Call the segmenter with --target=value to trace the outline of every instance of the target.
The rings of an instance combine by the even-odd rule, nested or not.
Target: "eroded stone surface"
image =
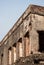
[[[44,7],[35,5],[30,5],[27,9],[23,14],[14,25],[12,28],[2,40],[0,43],[0,65],[9,65],[9,50],[11,50],[11,57],[10,61],[11,59],[10,63],[13,65],[30,65],[28,64],[33,65],[37,65],[35,64],[40,65],[44,65],[44,43],[43,45],[44,41]],[[22,48],[21,46],[19,50],[19,43],[23,44],[22,45]],[[13,50],[13,46],[16,50],[16,51]],[[42,40],[42,43],[39,41]],[[14,59],[15,57],[15,61],[14,63]],[[22,56],[22,58],[19,57]],[[22,38],[22,42],[21,40]],[[22,55],[19,55],[20,54]]]

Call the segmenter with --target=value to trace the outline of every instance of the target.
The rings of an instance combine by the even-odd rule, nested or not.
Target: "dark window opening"
[[[3,54],[0,56],[3,57]]]
[[[13,47],[16,47],[16,43],[15,44],[14,42]]]
[[[39,50],[40,52],[44,52],[44,31],[38,31],[39,35]]]
[[[27,32],[24,37],[30,38],[29,37],[29,32]]]
[[[32,25],[30,21],[29,26],[31,26]]]
[[[17,41],[20,42],[22,43],[22,38],[21,38]]]
[[[34,64],[37,64],[44,63],[44,59],[34,59]]]
[[[34,60],[34,64],[39,64],[39,60],[35,59]]]
[[[12,50],[11,46],[8,50]]]

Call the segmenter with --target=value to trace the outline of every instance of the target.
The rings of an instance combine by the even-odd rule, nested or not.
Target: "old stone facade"
[[[20,18],[18,20],[12,28],[3,39],[0,43],[0,65],[16,65],[14,64],[18,65],[30,65],[28,64],[32,65],[35,64],[33,65],[38,64],[36,65],[40,64],[41,65],[41,63],[44,65],[44,7],[35,5],[30,5]],[[27,61],[27,64],[26,63]]]

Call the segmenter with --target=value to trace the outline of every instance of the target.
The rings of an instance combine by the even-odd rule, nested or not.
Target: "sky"
[[[34,4],[42,6],[44,6],[44,0],[0,0],[0,42],[2,40],[7,33],[13,26],[18,19],[23,13],[30,4]]]

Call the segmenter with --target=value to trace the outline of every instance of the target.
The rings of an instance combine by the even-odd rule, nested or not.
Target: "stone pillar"
[[[29,30],[29,56],[31,53],[31,43],[30,32],[30,28]]]
[[[19,42],[19,57],[23,57],[23,47],[22,42]]]
[[[23,57],[27,56],[26,55],[26,50],[25,52],[26,46],[25,42],[24,39],[25,41],[24,35],[22,39],[23,49]]]
[[[23,38],[24,43],[23,41],[24,49],[24,56],[29,56],[30,52],[30,40],[29,31],[28,31]]]
[[[14,64],[16,61],[16,47],[14,47]]]
[[[26,56],[29,56],[29,50],[30,52],[29,47],[29,38],[27,37],[25,38],[26,44]]]
[[[12,48],[12,64],[16,62],[16,47],[14,45]]]
[[[23,51],[22,55],[24,58],[24,37],[22,37],[22,53]]]
[[[12,64],[13,65],[14,61],[14,53],[13,46],[11,51],[12,55],[11,54],[12,58],[11,56]]]
[[[38,34],[36,30],[32,29],[30,32],[30,38],[31,48],[31,52],[36,53],[38,52],[39,47],[39,43]]]
[[[26,57],[24,56],[29,56],[30,50],[30,42],[28,37],[23,37],[23,56]]]
[[[19,43],[17,41],[16,46],[16,59],[20,58],[19,57]]]
[[[6,46],[4,46],[3,58],[3,65],[8,65],[8,51]]]
[[[24,42],[25,40],[24,45],[24,50],[25,48],[24,52],[25,50],[25,56],[29,56],[30,46],[30,42],[28,37],[25,37]]]
[[[12,65],[10,64],[12,64],[12,49],[11,46],[8,50],[8,64]]]

